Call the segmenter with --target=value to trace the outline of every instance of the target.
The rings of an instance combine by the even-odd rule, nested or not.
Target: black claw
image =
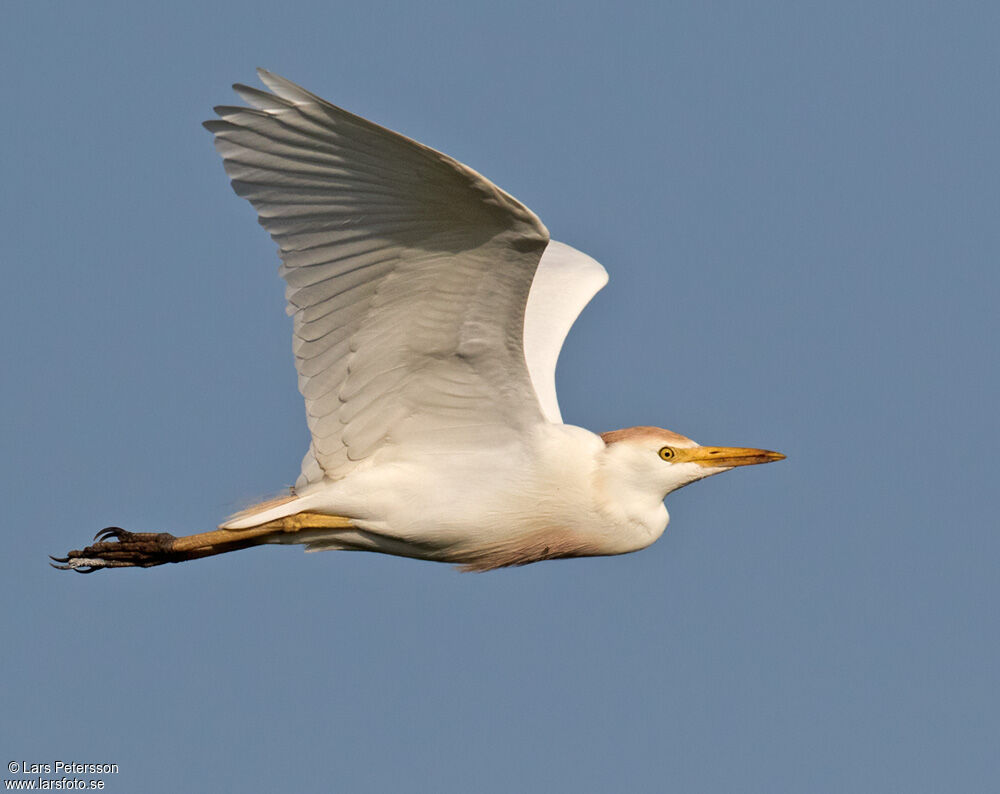
[[[56,557],[52,555],[49,555],[51,560],[58,563],[69,563],[69,557]]]
[[[126,531],[118,527],[107,527],[99,531],[94,537],[94,541],[103,542],[110,538],[114,538],[119,541],[123,535],[128,534]]]
[[[50,563],[50,566],[58,570],[72,570],[71,566],[63,564]]]

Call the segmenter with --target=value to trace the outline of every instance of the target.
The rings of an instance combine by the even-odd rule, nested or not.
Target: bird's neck
[[[668,524],[669,515],[663,501],[664,495],[654,486],[621,455],[610,445],[605,449],[597,471],[600,508],[614,527],[614,531],[628,551],[644,548],[660,537]]]

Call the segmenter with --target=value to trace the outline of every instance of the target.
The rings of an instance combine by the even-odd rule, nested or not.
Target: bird
[[[704,446],[683,435],[650,425],[597,433],[562,421],[555,388],[555,367],[564,340],[580,312],[609,280],[605,268],[583,252],[554,240],[533,211],[469,167],[436,150],[339,108],[275,73],[259,69],[264,90],[237,83],[232,89],[245,104],[217,106],[215,118],[205,122],[236,194],[248,200],[277,245],[294,334],[294,357],[311,439],[297,480],[286,494],[242,510],[211,531],[184,536],[107,527],[85,548],[51,559],[56,567],[87,573],[106,568],[147,567],[195,559],[264,544],[299,544],[310,550],[366,551],[452,564],[465,571],[486,571],[561,558],[615,555],[641,550],[660,538],[670,519],[663,499],[681,486],[742,466],[782,460],[783,454],[758,448]]]

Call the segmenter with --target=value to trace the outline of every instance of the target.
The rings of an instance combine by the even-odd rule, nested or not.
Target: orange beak
[[[674,460],[678,462],[693,462],[706,467],[730,468],[739,466],[760,464],[783,460],[786,456],[782,453],[760,449],[748,448],[697,446],[699,447],[676,449]]]

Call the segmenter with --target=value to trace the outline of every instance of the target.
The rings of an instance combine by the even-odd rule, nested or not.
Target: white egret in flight
[[[608,278],[603,267],[584,253],[550,239],[547,229],[529,209],[472,169],[426,146],[338,108],[279,76],[258,71],[269,92],[237,84],[234,91],[249,105],[216,107],[218,118],[207,122],[236,193],[249,200],[279,248],[294,333],[295,360],[312,440],[291,493],[239,513],[211,532],[180,537],[107,528],[91,546],[56,559],[60,567],[81,571],[177,562],[267,543],[306,545],[307,550],[363,550],[451,563],[476,572],[556,558],[620,554],[644,548],[661,536],[669,520],[663,497],[688,483],[740,466],[780,460],[783,454],[757,449],[703,446],[681,435],[655,427],[636,427],[599,434],[562,422],[553,378],[560,348],[575,318]]]

